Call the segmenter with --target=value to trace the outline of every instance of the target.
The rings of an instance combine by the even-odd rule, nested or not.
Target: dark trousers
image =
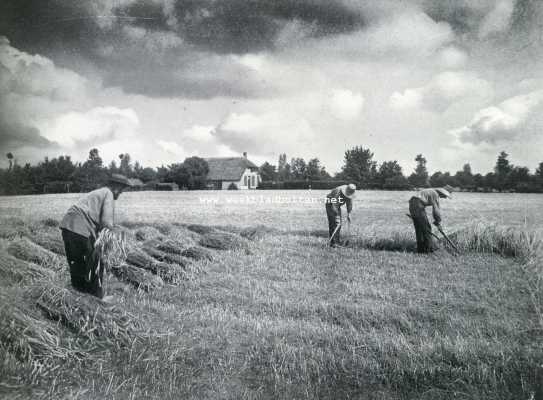
[[[329,230],[329,238],[333,237],[330,243],[332,245],[340,244],[340,238],[341,224],[338,224],[338,221],[341,221],[341,208],[338,206],[333,204],[327,203],[326,206],[326,211],[328,220]]]
[[[100,298],[104,298],[103,277],[103,267],[97,268],[99,264],[99,256],[94,249],[94,240],[77,234],[66,229],[62,229],[62,237],[64,242],[65,250],[70,272],[72,286],[77,290],[85,293],[89,293]]]
[[[412,197],[409,202],[409,210],[412,217],[415,229],[417,245],[417,251],[420,253],[429,253],[435,250],[432,235],[432,229],[426,213],[424,204],[421,200],[415,197]]]

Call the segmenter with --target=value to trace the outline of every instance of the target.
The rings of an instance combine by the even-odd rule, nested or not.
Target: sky
[[[375,161],[398,160],[407,175],[413,171],[416,154],[423,153],[430,171],[443,170],[457,171],[468,161],[475,173],[492,170],[498,153],[505,149],[513,164],[527,166],[533,171],[543,159],[543,2],[539,0],[222,0],[3,0],[0,4],[0,146],[4,153],[12,152],[19,163],[36,162],[46,156],[71,155],[74,160],[83,161],[91,148],[98,148],[106,163],[126,152],[147,167],[183,161],[187,157],[239,156],[245,151],[253,162],[277,164],[278,156],[319,158],[330,173],[340,171],[345,151],[357,145],[372,149]]]

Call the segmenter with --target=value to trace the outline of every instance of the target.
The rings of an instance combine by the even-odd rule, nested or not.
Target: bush
[[[237,185],[233,182],[228,186],[227,190],[237,190],[239,189]]]

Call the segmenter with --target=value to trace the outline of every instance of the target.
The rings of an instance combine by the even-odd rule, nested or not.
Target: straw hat
[[[446,198],[452,198],[452,194],[451,193],[453,189],[450,185],[446,185],[445,187],[441,188],[437,188],[435,189],[438,193]]]
[[[131,186],[133,186],[129,179],[125,176],[121,174],[112,174],[110,178],[109,177],[109,182],[111,182],[119,184],[130,187]]]
[[[341,191],[347,198],[351,199],[355,197],[356,185],[354,184],[347,184],[349,185],[344,185],[341,187]]]

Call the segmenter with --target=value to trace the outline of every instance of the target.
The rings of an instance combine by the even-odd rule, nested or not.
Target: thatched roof
[[[257,165],[256,165],[244,157],[222,157],[218,158],[207,158],[205,159],[209,166],[209,172],[206,180],[217,181],[239,181],[247,168],[252,169],[250,170],[258,169]]]

